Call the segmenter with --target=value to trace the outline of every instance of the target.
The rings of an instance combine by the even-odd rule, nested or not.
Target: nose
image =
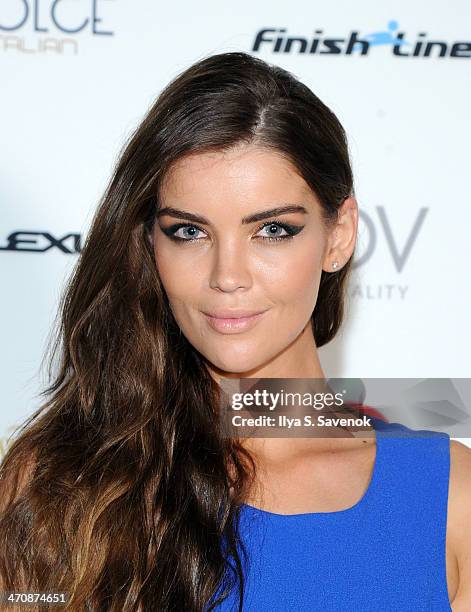
[[[227,241],[223,244],[218,244],[214,249],[212,253],[212,257],[209,283],[211,288],[226,292],[231,292],[241,288],[248,289],[252,283],[252,276],[250,271],[247,252],[242,247],[235,239],[234,241]]]

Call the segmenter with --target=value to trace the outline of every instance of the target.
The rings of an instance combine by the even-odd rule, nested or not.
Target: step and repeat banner
[[[338,116],[349,137],[360,216],[358,243],[344,326],[336,339],[319,351],[325,372],[330,377],[470,378],[471,374],[469,314],[471,303],[469,280],[471,229],[470,159],[471,119],[471,4],[467,1],[413,3],[402,0],[388,6],[370,0],[326,2],[299,1],[278,4],[268,1],[227,3],[210,0],[170,2],[108,0],[1,0],[0,5],[0,62],[2,79],[0,169],[1,377],[0,454],[14,428],[38,407],[38,394],[47,380],[41,364],[63,285],[75,264],[96,206],[126,137],[140,121],[162,88],[180,72],[202,57],[226,51],[243,51],[289,70],[312,89]]]

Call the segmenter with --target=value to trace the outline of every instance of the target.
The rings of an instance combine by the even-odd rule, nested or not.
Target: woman
[[[1,466],[0,574],[2,591],[63,591],[70,594],[66,610],[145,610],[172,611],[233,610],[449,610],[447,588],[455,612],[471,608],[470,449],[441,434],[420,441],[386,435],[404,427],[377,422],[373,437],[287,438],[225,438],[218,428],[222,378],[325,378],[316,350],[335,337],[343,318],[345,289],[355,245],[358,215],[345,132],[336,117],[308,88],[285,71],[243,53],[226,53],[202,59],[167,86],[127,143],[96,214],[76,268],[62,300],[60,326],[50,361],[61,347],[57,374],[44,395],[49,397],[12,444]],[[451,459],[448,523],[447,514],[447,459]]]

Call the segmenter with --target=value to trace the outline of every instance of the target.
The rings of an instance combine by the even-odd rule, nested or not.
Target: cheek
[[[322,270],[320,265],[313,257],[312,259],[306,258],[302,264],[293,269],[290,275],[287,275],[287,289],[292,296],[300,298],[304,297],[304,301],[306,301],[314,307],[319,283]]]
[[[170,250],[160,246],[158,241],[153,251],[157,270],[164,288],[170,301],[180,299],[184,299],[194,285],[191,282],[191,269],[186,258],[176,256],[170,252]]]
[[[298,291],[302,291],[315,285],[320,273],[321,267],[315,256],[310,253],[293,262],[289,265],[285,265],[278,273],[283,280],[283,284],[293,296]]]
[[[302,304],[308,309],[314,308],[322,270],[322,242],[306,241],[297,248],[285,253],[278,257],[276,261],[272,261],[269,267],[260,270],[259,279],[266,292],[276,298],[277,302],[291,307],[301,315],[305,314]]]

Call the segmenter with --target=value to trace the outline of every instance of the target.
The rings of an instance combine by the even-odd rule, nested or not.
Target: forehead
[[[292,162],[279,152],[253,145],[244,144],[230,150],[190,154],[174,162],[168,171],[162,184],[161,195],[167,205],[172,202],[207,206],[217,202],[245,203],[248,205],[264,203],[288,202],[297,200],[314,203],[315,196]]]

